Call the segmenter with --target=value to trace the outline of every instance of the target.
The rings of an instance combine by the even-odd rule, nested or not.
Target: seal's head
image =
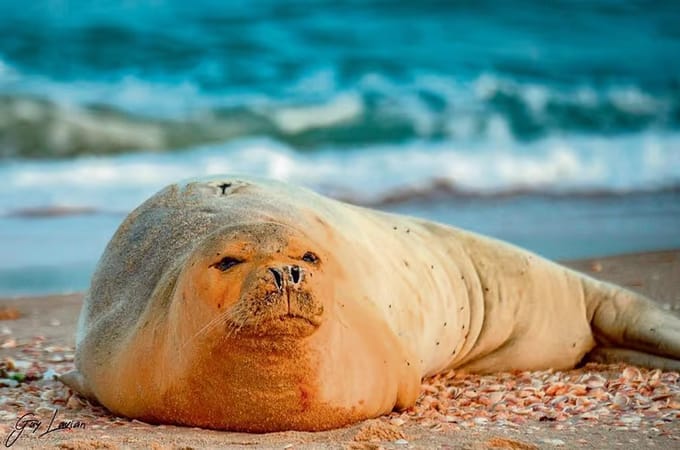
[[[166,269],[167,276],[153,296],[128,347],[115,362],[118,379],[107,384],[117,388],[96,393],[100,401],[115,412],[149,421],[242,431],[317,430],[343,426],[354,421],[388,412],[395,406],[412,404],[419,391],[419,373],[406,362],[411,359],[384,319],[363,293],[371,278],[352,276],[353,253],[346,250],[340,233],[313,216],[299,226],[268,220],[233,223],[214,230]]]
[[[277,337],[281,339],[301,339],[314,333],[322,323],[324,310],[332,308],[332,278],[325,273],[327,265],[333,266],[332,253],[300,231],[284,225],[270,222],[261,222],[228,226],[211,235],[189,258],[178,280],[174,307],[197,318],[201,317],[198,324],[207,324],[196,330],[192,323],[185,327],[186,320],[180,320],[177,336],[183,341],[200,339],[201,335],[215,331],[224,333],[225,338],[240,340],[249,339],[264,340]]]

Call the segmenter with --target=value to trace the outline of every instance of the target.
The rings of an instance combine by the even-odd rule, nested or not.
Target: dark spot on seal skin
[[[217,305],[218,309],[221,309],[221,305],[222,307],[221,303],[218,303]]]
[[[224,195],[225,195],[227,189],[233,185],[230,183],[223,183],[218,186],[221,190],[221,194]]]
[[[650,332],[655,332],[656,330],[654,328],[650,328]]]
[[[489,288],[488,287],[484,287],[484,291],[487,292],[489,291]]]
[[[456,351],[456,349],[454,349],[452,353],[452,355],[455,355]]]
[[[574,349],[576,347],[576,343],[573,343],[572,346]]]
[[[388,308],[392,308],[392,305],[390,304],[389,303]]]
[[[398,228],[395,226],[393,226],[393,230],[397,230]]]
[[[434,269],[434,265],[431,265],[431,269]]]
[[[408,267],[409,267],[409,265],[408,261],[404,260],[403,261],[405,266]]]
[[[436,345],[439,346],[440,344],[440,342],[438,341],[436,341]]]
[[[461,306],[460,309],[460,311],[463,311],[464,310],[464,306]]]
[[[444,322],[444,325],[442,326],[446,327],[447,326],[447,322]]]
[[[465,329],[465,325],[462,325],[462,329],[464,330]]]
[[[410,233],[410,229],[407,228],[406,231],[406,233]]]

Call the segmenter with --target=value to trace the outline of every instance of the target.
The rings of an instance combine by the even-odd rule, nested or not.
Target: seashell
[[[673,394],[670,392],[658,392],[660,393],[656,393],[653,397],[652,395],[651,400],[656,401],[663,400],[673,397]]]
[[[498,391],[493,391],[489,396],[489,400],[490,400],[493,405],[502,401],[504,396],[504,392]]]
[[[642,375],[639,369],[635,367],[627,367],[623,370],[622,375],[625,381],[626,380],[630,381],[631,380],[640,380],[642,376]]]
[[[42,406],[35,409],[35,413],[39,415],[49,415],[51,416],[54,412],[54,408],[51,408],[46,406]]]
[[[612,406],[616,409],[620,409],[624,408],[629,404],[630,400],[624,395],[620,393],[616,393],[612,399]]]
[[[588,377],[582,381],[587,387],[592,388],[597,388],[604,387],[606,384],[607,379],[602,376],[593,374]]]
[[[17,414],[12,412],[6,411],[0,411],[0,419],[10,421],[8,420],[13,420],[17,418]]]
[[[641,421],[641,417],[637,416],[628,415],[624,416],[623,416],[619,419],[622,423],[627,424],[635,424],[640,422]]]
[[[437,392],[437,389],[433,386],[429,384],[422,384],[421,387],[421,391],[423,392],[432,394]]]
[[[680,410],[680,401],[675,400],[671,400],[667,403],[666,407],[675,410]]]
[[[565,384],[560,382],[551,385],[547,387],[544,391],[546,395],[554,396],[561,395],[567,390],[565,385],[563,385]]]
[[[395,426],[402,426],[406,421],[400,418],[394,418],[390,420],[390,424],[394,425]]]
[[[7,340],[2,344],[1,343],[0,348],[5,348],[3,349],[11,348],[15,348],[17,345],[17,343],[15,339],[13,338],[11,338]]]
[[[570,387],[569,392],[572,395],[582,396],[586,394],[587,392],[587,388],[585,385],[581,384],[575,384]]]

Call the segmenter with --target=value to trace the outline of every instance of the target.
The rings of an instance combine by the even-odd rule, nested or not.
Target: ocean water
[[[477,1],[278,1],[222,2],[205,0],[35,1],[17,7],[15,2],[0,0],[0,296],[84,290],[99,255],[125,214],[165,184],[187,177],[221,173],[258,174],[301,184],[343,200],[446,222],[506,239],[553,258],[573,258],[680,246],[680,29],[680,6],[676,2],[600,1],[580,2],[524,0],[513,2]]]

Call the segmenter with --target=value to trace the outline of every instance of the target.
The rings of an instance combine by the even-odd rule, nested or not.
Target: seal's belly
[[[526,370],[550,367],[557,369],[574,367],[595,344],[587,317],[584,295],[578,277],[559,266],[532,254],[495,240],[457,229],[414,219],[408,226],[410,231],[400,236],[402,255],[394,260],[404,260],[402,267],[391,267],[393,271],[399,270],[403,284],[400,306],[390,305],[387,313],[405,345],[414,348],[421,358],[423,376],[427,376],[448,368],[459,368],[479,372],[520,369]]]
[[[476,281],[471,292],[472,303],[482,307],[482,325],[469,354],[455,366],[478,372],[487,372],[518,369],[526,370],[550,368],[556,369],[571,368],[581,360],[595,345],[587,315],[584,293],[579,279],[560,267],[539,257],[489,239],[465,233],[465,247],[468,252],[474,252]]]

